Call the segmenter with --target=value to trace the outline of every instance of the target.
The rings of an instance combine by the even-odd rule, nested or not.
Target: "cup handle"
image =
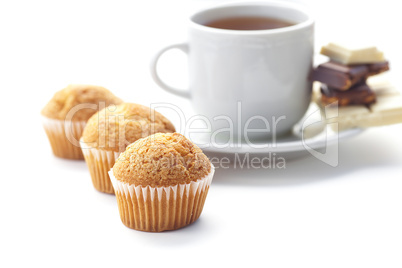
[[[183,43],[179,44],[176,44],[168,46],[160,50],[154,57],[151,62],[151,73],[154,80],[160,87],[170,93],[177,95],[181,97],[190,98],[190,93],[189,89],[180,89],[167,85],[159,76],[157,70],[157,64],[159,60],[160,57],[167,51],[171,49],[179,49],[187,54],[189,49],[187,43]]]

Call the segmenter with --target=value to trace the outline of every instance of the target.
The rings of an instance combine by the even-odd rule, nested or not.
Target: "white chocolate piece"
[[[328,119],[327,122],[333,125],[330,126],[337,126],[331,123],[338,123],[338,130],[342,130],[360,126],[361,127],[367,125],[366,119],[370,116],[370,112],[368,108],[362,105],[355,105],[357,106],[334,107],[328,107],[326,110],[326,115]]]
[[[371,114],[376,115],[376,117],[373,117],[370,123],[374,126],[375,125],[384,125],[400,123],[402,122],[402,96],[395,95],[397,96],[381,96],[377,98],[377,102],[370,106]]]
[[[330,43],[327,45],[322,47],[320,53],[327,56],[332,60],[346,65],[353,64],[361,64],[370,63],[381,62],[385,61],[384,57],[383,52],[379,51],[375,46],[355,48],[351,47],[346,47],[336,43]]]

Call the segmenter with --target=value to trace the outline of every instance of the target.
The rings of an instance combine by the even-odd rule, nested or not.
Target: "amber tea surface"
[[[273,29],[291,26],[295,24],[287,21],[274,18],[266,17],[247,16],[243,17],[237,17],[223,18],[211,21],[203,25],[210,27],[222,29],[235,30],[262,30]]]

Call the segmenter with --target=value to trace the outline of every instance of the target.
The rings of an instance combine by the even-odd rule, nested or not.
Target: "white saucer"
[[[242,154],[250,154],[262,156],[274,153],[291,158],[297,157],[308,154],[312,151],[321,150],[327,147],[335,144],[344,139],[355,136],[364,131],[364,129],[356,128],[339,131],[334,131],[332,127],[321,120],[321,116],[316,107],[311,107],[305,117],[293,128],[292,133],[284,136],[263,140],[248,142],[241,140],[234,139],[230,142],[228,137],[225,141],[211,141],[211,135],[206,134],[200,135],[196,133],[191,134],[187,136],[207,154],[223,154],[227,155]]]
[[[247,143],[243,141],[239,143],[216,143],[210,142],[204,137],[192,135],[191,140],[201,148],[204,152],[217,153],[228,153],[232,154],[236,153],[245,154],[243,153],[262,154],[266,154],[274,152],[291,152],[306,151],[309,149],[317,149],[336,144],[338,141],[360,134],[364,129],[357,128],[341,131],[337,133],[328,126],[326,126],[322,131],[315,136],[303,139],[302,136],[294,132],[284,137],[277,137],[276,142],[268,141],[254,141],[251,143]]]

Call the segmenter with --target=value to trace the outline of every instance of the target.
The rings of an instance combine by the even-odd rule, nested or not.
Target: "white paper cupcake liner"
[[[178,229],[191,223],[198,219],[202,211],[204,204],[215,170],[211,163],[211,170],[209,174],[203,178],[193,182],[166,187],[137,186],[118,181],[114,176],[112,170],[109,171],[109,176],[113,185],[117,199],[121,220],[128,227],[137,230],[155,232]]]
[[[87,148],[85,142],[80,141],[85,160],[89,169],[93,185],[98,191],[106,193],[114,193],[113,185],[110,180],[108,172],[113,166],[120,153],[112,151],[104,150],[96,148]]]
[[[47,118],[42,116],[42,122],[50,143],[53,152],[55,156],[63,158],[72,159],[83,159],[83,156],[79,142],[79,140],[82,134],[86,124],[86,121],[69,121],[54,119]]]

